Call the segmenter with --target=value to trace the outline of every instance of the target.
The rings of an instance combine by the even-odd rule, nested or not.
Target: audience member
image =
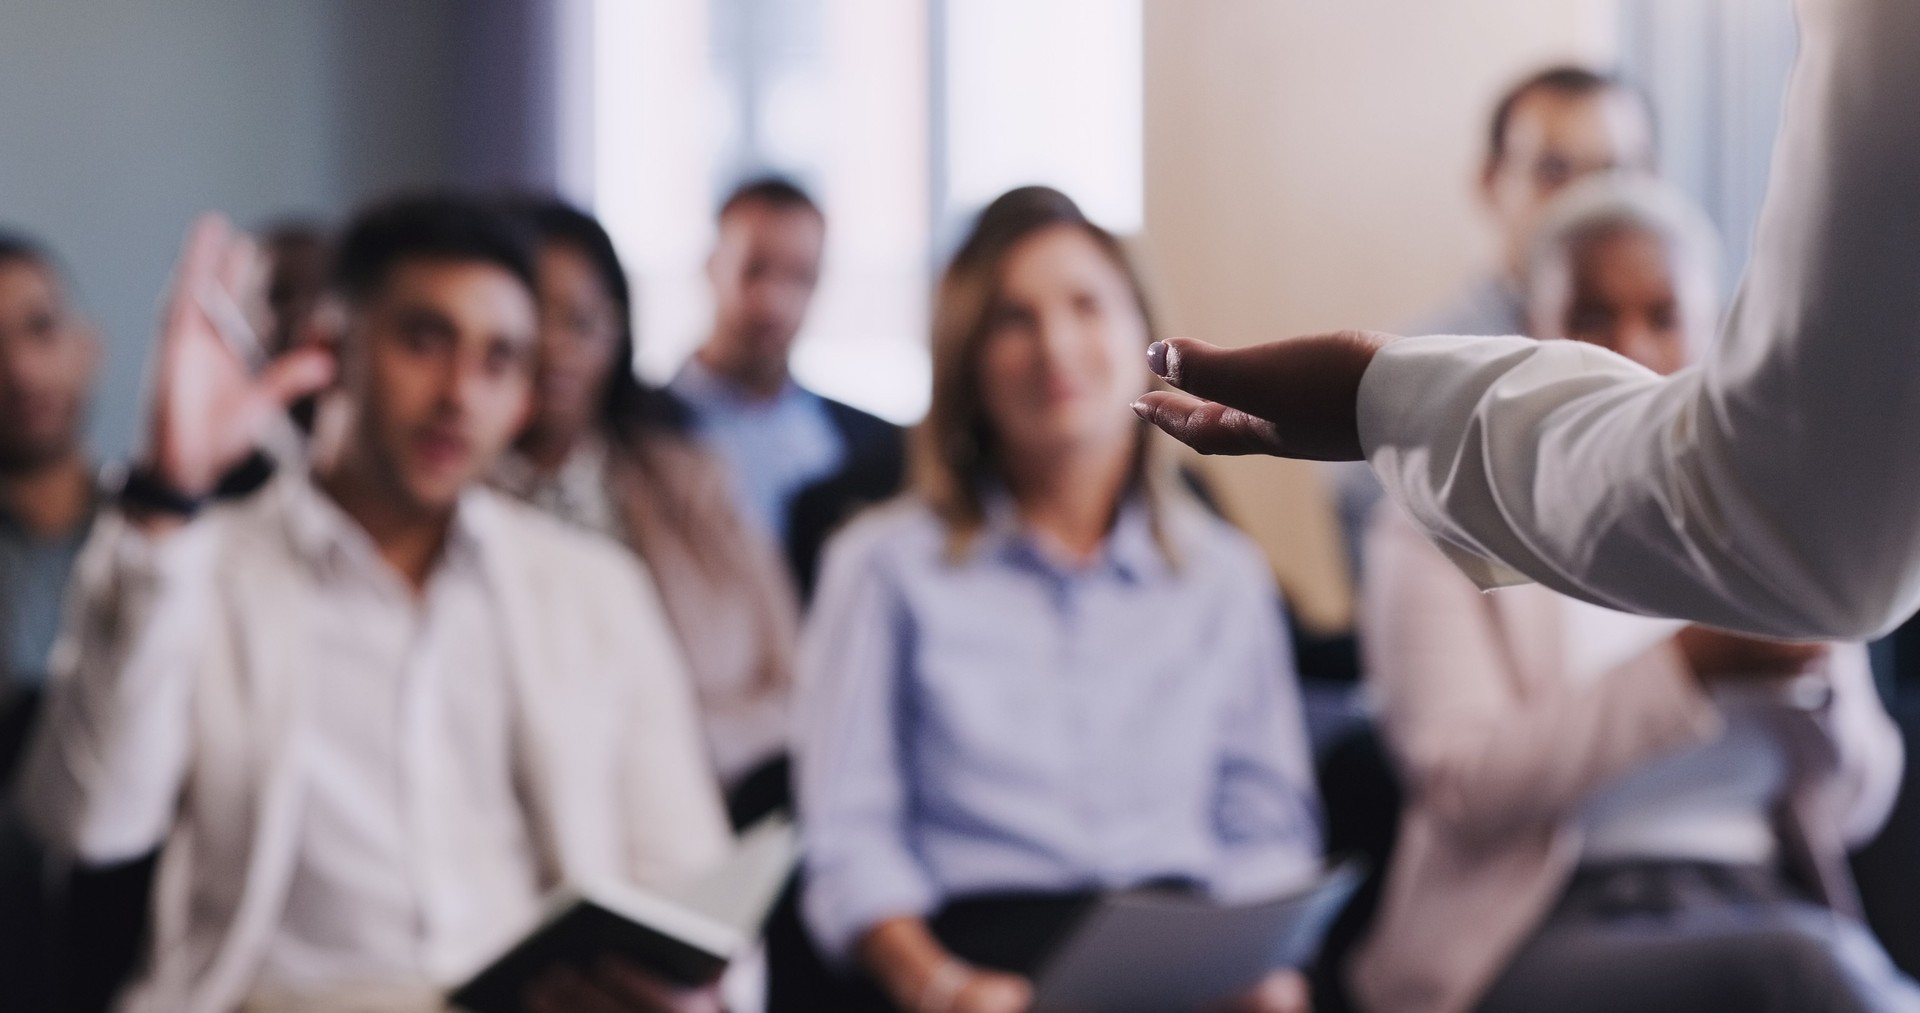
[[[1526,335],[1528,325],[1522,292],[1527,246],[1542,207],[1569,184],[1591,173],[1615,170],[1651,171],[1656,154],[1652,108],[1644,96],[1615,77],[1579,66],[1561,65],[1537,71],[1509,88],[1496,103],[1485,137],[1486,146],[1479,175],[1479,197],[1498,233],[1498,262],[1495,269],[1470,283],[1448,306],[1409,326],[1405,334]],[[1362,573],[1362,543],[1370,515],[1381,497],[1379,484],[1365,464],[1330,465],[1354,573]]]
[[[672,394],[642,383],[633,373],[632,309],[627,277],[610,238],[595,219],[561,202],[533,204],[524,211],[541,242],[538,263],[540,335],[531,423],[496,472],[496,483],[551,513],[631,545],[651,570],[691,672],[711,751],[738,826],[788,804],[786,751],[793,647],[798,625],[797,604],[777,550],[764,534],[740,522],[721,465],[691,440],[689,412]]]
[[[22,1008],[39,1008],[52,984],[49,967],[52,904],[44,856],[9,801],[15,763],[38,709],[42,684],[51,663],[66,584],[94,518],[98,496],[96,468],[85,442],[87,415],[101,352],[97,336],[75,307],[66,280],[51,254],[31,238],[0,233],[0,989]]]
[[[770,177],[741,185],[724,203],[718,217],[718,238],[707,267],[715,302],[714,325],[707,340],[672,383],[672,390],[692,408],[698,433],[727,464],[742,513],[783,545],[803,598],[811,595],[820,552],[828,536],[861,507],[897,493],[903,478],[903,440],[898,428],[866,413],[806,390],[792,379],[788,365],[791,348],[812,299],[821,267],[826,219],[811,198],[791,182]]]
[[[1920,1008],[1920,991],[1896,971],[1858,918],[1846,849],[1873,834],[1892,806],[1902,773],[1902,740],[1880,705],[1860,645],[1764,642],[1695,626],[1610,612],[1532,585],[1483,596],[1398,510],[1381,509],[1370,538],[1365,635],[1385,731],[1410,789],[1376,927],[1350,966],[1350,984],[1369,1011],[1879,1010]],[[1532,334],[1595,343],[1665,375],[1681,368],[1713,333],[1717,244],[1703,215],[1675,191],[1646,179],[1603,178],[1584,182],[1551,205],[1526,264]]]
[[[322,348],[295,349],[251,376],[235,347],[248,248],[212,217],[189,234],[162,324],[147,445],[115,508],[103,512],[81,557],[68,636],[24,770],[25,806],[51,844],[85,861],[111,862],[164,844],[148,963],[124,1005],[135,1010],[438,1010],[441,992],[538,919],[544,890],[566,880],[675,881],[721,858],[728,839],[687,687],[654,593],[627,554],[476,487],[526,418],[537,329],[531,249],[513,226],[477,204],[451,197],[400,200],[365,212],[343,237],[333,281],[346,306],[338,369],[345,428],[339,455],[308,469],[286,469],[256,497],[196,513],[200,501],[286,404],[327,384],[334,369]],[[711,1009],[713,989],[678,994],[625,966],[553,974],[528,996],[530,1009]]]
[[[935,1012],[1026,1010],[1036,963],[1092,891],[1160,884],[1230,896],[1280,889],[1310,875],[1319,862],[1318,806],[1276,592],[1260,551],[1182,492],[1125,406],[1139,384],[1151,327],[1140,287],[1119,245],[1058,191],[1032,186],[1005,194],[985,210],[940,283],[934,314],[934,390],[930,416],[917,435],[915,488],[909,499],[854,523],[835,541],[801,648],[797,774],[807,849],[805,918],[828,959],[854,962],[899,1009]],[[1306,1001],[1299,976],[1279,971],[1247,1000],[1248,1009],[1297,1009]]]

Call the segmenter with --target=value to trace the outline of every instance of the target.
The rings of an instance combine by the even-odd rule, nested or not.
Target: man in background
[[[1616,77],[1576,65],[1558,65],[1539,70],[1511,86],[1496,103],[1486,134],[1486,149],[1479,177],[1478,196],[1497,232],[1499,260],[1494,268],[1464,287],[1448,305],[1408,326],[1407,334],[1524,335],[1528,330],[1521,280],[1537,218],[1548,202],[1570,184],[1589,174],[1619,170],[1652,172],[1656,158],[1653,112],[1646,97]],[[1353,575],[1362,578],[1360,541],[1382,492],[1376,478],[1362,462],[1329,466]]]
[[[47,248],[24,236],[0,233],[0,984],[9,1000],[29,1009],[47,1001],[49,911],[46,870],[39,850],[20,822],[9,798],[15,763],[35,715],[60,624],[61,605],[74,562],[93,522],[97,496],[96,470],[85,441],[87,413],[100,359],[99,338],[74,306],[66,280]]]
[[[805,389],[790,376],[790,353],[815,292],[821,266],[826,222],[819,207],[800,187],[780,178],[764,178],[741,185],[723,203],[718,220],[718,240],[706,266],[716,305],[712,332],[669,387],[692,408],[698,433],[729,467],[742,516],[760,525],[783,545],[803,596],[810,592],[821,549],[828,536],[858,508],[897,493],[903,477],[904,449],[901,430],[883,420]]]

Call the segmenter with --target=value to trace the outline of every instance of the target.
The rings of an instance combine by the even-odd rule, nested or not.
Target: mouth
[[[428,429],[417,434],[411,441],[416,460],[428,469],[435,471],[448,471],[464,465],[471,455],[470,440],[457,432],[438,429]]]

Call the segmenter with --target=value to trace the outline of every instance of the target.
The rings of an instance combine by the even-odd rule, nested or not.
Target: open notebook
[[[649,969],[673,982],[694,985],[711,982],[756,939],[767,914],[790,873],[798,854],[797,834],[790,821],[776,815],[747,830],[731,858],[718,869],[677,892],[655,893],[624,884],[572,885],[557,892],[548,902],[545,915],[535,928],[448,996],[452,1005],[475,1013],[507,1013],[520,1010],[527,985],[557,963],[588,966],[603,955],[617,955]]]
[[[1244,992],[1276,968],[1303,966],[1315,956],[1325,932],[1363,879],[1365,863],[1356,859],[1332,866],[1303,887],[1263,901],[1221,905],[1199,897],[1156,891],[1129,891],[1101,899],[1042,969],[1036,980],[1035,1011],[1101,1010],[1105,1013],[1161,1013],[1192,1009]]]

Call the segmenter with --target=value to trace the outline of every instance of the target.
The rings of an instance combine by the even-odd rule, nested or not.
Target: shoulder
[[[1168,497],[1162,512],[1164,529],[1179,556],[1180,572],[1213,585],[1245,592],[1249,590],[1267,590],[1277,594],[1272,568],[1264,550],[1243,531],[1187,496]]]
[[[594,593],[591,589],[628,582],[642,572],[639,562],[628,549],[609,538],[558,519],[534,507],[488,488],[474,489],[465,506],[477,512],[482,536],[490,541],[485,550],[495,555],[511,573],[545,585],[577,587],[584,596]],[[542,578],[558,576],[565,579],[550,581]]]
[[[829,540],[824,553],[819,586],[822,596],[851,580],[869,579],[923,568],[940,559],[946,549],[947,533],[945,524],[922,498],[908,493],[862,512]]]
[[[916,495],[906,494],[864,511],[839,531],[830,541],[825,555],[830,567],[835,559],[898,559],[938,553],[943,550],[946,539],[945,525],[926,502]]]
[[[833,424],[850,442],[900,444],[904,438],[904,431],[901,427],[865,411],[836,400],[816,394]]]

